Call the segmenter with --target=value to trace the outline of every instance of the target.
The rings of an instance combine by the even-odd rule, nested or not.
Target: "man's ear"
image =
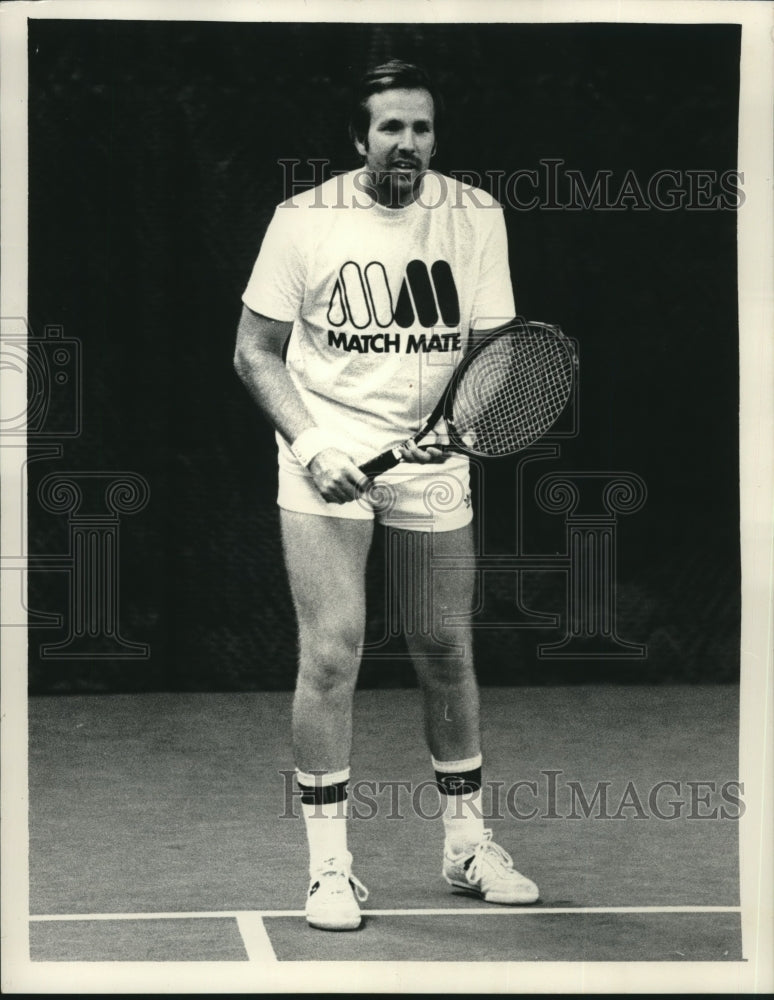
[[[358,138],[356,136],[354,139],[354,144],[357,151],[361,156],[365,157],[367,154],[367,145]]]

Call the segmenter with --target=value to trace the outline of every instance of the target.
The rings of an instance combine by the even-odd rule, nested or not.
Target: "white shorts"
[[[451,531],[468,525],[473,517],[469,475],[469,462],[465,456],[451,455],[443,463],[423,465],[404,463],[378,477],[366,494],[345,504],[329,503],[323,499],[306,469],[281,449],[279,455],[279,477],[278,506],[289,511],[358,520],[375,520],[384,525],[418,531]]]

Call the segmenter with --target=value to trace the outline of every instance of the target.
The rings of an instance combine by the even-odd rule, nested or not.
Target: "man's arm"
[[[244,305],[238,328],[234,363],[235,369],[256,403],[272,424],[289,443],[294,444],[302,434],[315,428],[315,423],[292,381],[282,358],[283,347],[292,329],[292,323],[274,320],[254,312]],[[307,466],[321,495],[327,502],[342,503],[356,498],[367,480],[348,455],[335,447],[324,447],[312,457]]]

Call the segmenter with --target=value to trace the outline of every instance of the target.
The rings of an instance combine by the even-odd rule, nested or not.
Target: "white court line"
[[[241,913],[236,916],[237,925],[246,950],[249,962],[274,963],[277,959],[262,917],[255,913]]]
[[[607,914],[611,913],[630,914],[711,913],[741,913],[741,906],[639,906],[581,907],[490,906],[484,907],[463,907],[428,909],[365,909],[361,911],[364,916],[451,916],[484,915],[538,916],[545,914]],[[33,922],[156,920],[171,919],[216,919],[233,918],[251,928],[253,921],[279,917],[304,917],[304,910],[262,910],[258,911],[203,911],[112,913],[92,914],[86,913],[68,914],[31,915],[29,919]]]

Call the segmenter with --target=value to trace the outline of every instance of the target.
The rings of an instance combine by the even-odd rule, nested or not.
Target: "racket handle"
[[[400,455],[397,449],[390,449],[361,465],[360,469],[369,480],[372,480],[378,476],[399,464],[400,460]]]
[[[370,460],[360,467],[360,471],[362,472],[371,480],[399,464],[402,459],[397,448],[387,451]],[[456,451],[457,449],[454,445],[434,443],[426,447],[432,447],[442,451]]]

